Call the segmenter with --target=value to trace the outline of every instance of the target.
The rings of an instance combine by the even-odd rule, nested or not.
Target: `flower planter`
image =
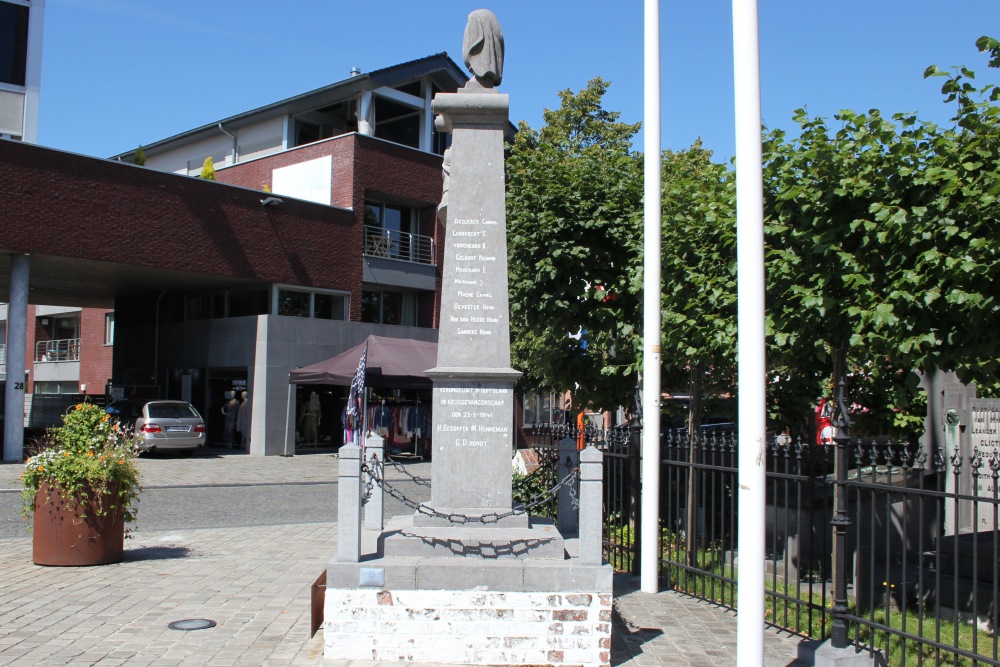
[[[38,565],[57,566],[87,566],[114,563],[122,560],[124,547],[124,521],[122,512],[119,508],[109,512],[104,516],[98,516],[97,510],[101,505],[100,499],[93,495],[82,502],[75,498],[66,499],[60,494],[58,488],[43,481],[36,494],[33,524],[33,562]],[[103,499],[104,506],[112,505],[112,499],[106,494]]]

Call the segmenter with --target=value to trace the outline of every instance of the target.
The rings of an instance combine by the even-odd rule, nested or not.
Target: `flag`
[[[366,344],[351,384],[347,408],[347,424],[350,434],[349,441],[360,441],[360,432],[362,428],[363,399],[368,348]]]

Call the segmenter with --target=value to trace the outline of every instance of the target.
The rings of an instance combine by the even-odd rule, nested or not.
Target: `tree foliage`
[[[572,389],[577,406],[614,408],[630,395],[636,382],[634,371],[637,353],[632,339],[642,300],[633,279],[637,247],[641,246],[641,162],[631,149],[631,141],[640,125],[619,122],[619,113],[603,110],[602,98],[609,84],[596,77],[581,92],[562,91],[560,109],[544,111],[544,127],[537,132],[522,122],[507,162],[508,249],[511,298],[512,355],[515,366],[525,374],[524,383],[533,388],[558,391]],[[569,337],[582,332],[582,341]]]
[[[773,342],[768,359],[775,372],[773,391],[786,399],[782,421],[803,412],[803,403],[822,391],[829,393],[839,357],[853,378],[855,400],[872,409],[871,416],[889,416],[872,427],[911,426],[921,418],[915,371],[938,368],[957,371],[962,379],[995,386],[1000,352],[994,334],[998,303],[993,285],[998,277],[997,196],[1000,192],[1000,176],[996,172],[1000,132],[994,86],[974,87],[974,73],[964,67],[947,74],[932,66],[924,76],[943,76],[945,101],[958,104],[953,128],[941,128],[907,113],[887,119],[876,109],[863,114],[843,110],[834,117],[839,128],[797,110],[800,134],[791,140],[778,130],[765,136],[766,231],[768,246],[768,313]]]
[[[216,180],[214,164],[212,157],[209,156],[205,158],[202,169],[200,174],[200,178],[213,181]]]
[[[915,370],[955,370],[963,381],[976,381],[984,395],[1000,393],[1000,337],[995,335],[1000,308],[1000,105],[1000,88],[976,84],[976,73],[963,66],[946,71],[930,66],[924,77],[941,77],[944,101],[956,109],[951,126],[941,127],[910,114],[841,111],[830,121],[796,110],[797,135],[775,130],[764,135],[765,228],[767,283],[769,417],[773,427],[808,428],[817,396],[832,394],[832,378],[848,373],[852,399],[868,411],[859,415],[861,430],[872,432],[917,426],[925,405]],[[545,112],[545,126],[537,132],[522,123],[508,163],[508,191],[512,350],[531,387],[571,390],[595,406],[628,405],[640,360],[642,261],[641,163],[629,146],[638,126],[625,124],[600,104],[608,84],[597,78],[577,94],[563,90],[561,109]],[[735,389],[736,299],[734,176],[697,143],[683,152],[663,152],[663,357],[666,389],[705,382],[705,391]],[[993,67],[1000,67],[1000,41],[985,36],[976,42]],[[567,336],[586,328],[587,350]]]
[[[700,140],[688,149],[679,152],[665,151],[662,156],[662,303],[663,379],[666,388],[674,390],[717,393],[730,391],[734,385],[736,325],[735,182],[733,173],[724,165],[712,162],[712,152],[703,148]]]

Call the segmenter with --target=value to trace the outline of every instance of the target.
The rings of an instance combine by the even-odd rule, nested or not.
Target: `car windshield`
[[[198,418],[198,414],[190,405],[182,403],[152,403],[147,405],[147,410],[149,418],[172,418],[176,419],[191,418]]]

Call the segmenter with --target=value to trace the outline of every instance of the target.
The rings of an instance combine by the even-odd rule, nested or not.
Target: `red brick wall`
[[[215,175],[219,181],[261,190],[265,184],[272,185],[272,170],[329,155],[332,157],[331,203],[335,206],[352,209],[355,226],[344,233],[340,244],[344,251],[360,259],[363,251],[363,216],[365,199],[374,199],[412,206],[420,211],[420,233],[434,237],[437,246],[439,268],[443,257],[440,226],[435,223],[436,206],[440,199],[442,187],[441,157],[363,135],[349,134],[296,148],[292,150],[218,170]],[[361,319],[361,266],[359,261],[356,273],[351,273],[352,293],[350,319],[356,321]],[[440,270],[432,313],[421,312],[421,319],[436,328],[439,314]]]
[[[93,308],[83,308],[80,314],[80,334],[81,340],[79,385],[87,384],[86,394],[100,396],[104,394],[106,382],[112,377],[112,357],[113,347],[105,344],[105,318],[107,313],[113,313],[113,311]]]
[[[105,160],[81,156],[18,142],[0,142],[0,171],[4,176],[4,219],[17,223],[5,225],[1,244],[4,250],[102,261],[332,289],[351,289],[360,282],[361,261],[344,241],[351,239],[356,221],[352,212],[291,200],[278,207],[261,207],[261,192]]]

